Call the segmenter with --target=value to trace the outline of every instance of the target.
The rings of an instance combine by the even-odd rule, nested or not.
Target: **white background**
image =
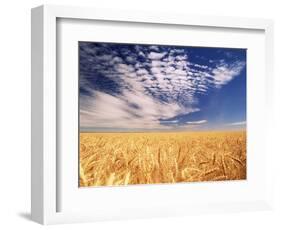
[[[1,1],[0,20],[1,35],[0,50],[1,75],[0,94],[1,106],[0,121],[1,135],[0,139],[1,147],[0,170],[1,174],[0,205],[0,229],[18,229],[22,228],[33,229],[38,229],[42,226],[29,221],[30,197],[30,8],[45,3],[50,3],[98,7],[107,8],[126,9],[167,12],[194,14],[216,15],[271,18],[275,20],[275,97],[280,100],[281,94],[281,74],[279,66],[281,61],[280,49],[281,33],[281,19],[280,8],[277,1],[266,0],[256,1],[237,0],[233,1],[218,0],[206,1],[201,0],[183,1],[178,0],[168,1],[162,0],[158,1],[146,0],[139,1],[127,0],[104,0],[100,1],[92,0],[57,0],[50,1],[22,0]],[[55,229],[131,229],[173,229],[177,228],[202,229],[281,229],[281,186],[280,171],[281,151],[279,145],[281,127],[280,122],[281,113],[280,105],[275,109],[276,139],[274,143],[275,155],[274,167],[275,173],[275,210],[270,212],[241,213],[226,215],[206,215],[159,219],[137,220],[108,222],[54,226],[45,227]]]

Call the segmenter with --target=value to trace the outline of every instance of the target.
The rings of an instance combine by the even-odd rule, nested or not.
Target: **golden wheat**
[[[156,133],[80,133],[80,186],[94,186],[117,185],[140,184],[169,183],[209,181],[226,180],[239,180],[246,179],[246,132],[242,131],[232,132],[223,131],[225,132],[198,132]]]

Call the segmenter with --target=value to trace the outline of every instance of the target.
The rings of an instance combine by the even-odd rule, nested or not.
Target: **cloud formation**
[[[212,60],[207,64],[197,63],[191,60],[188,51],[181,47],[137,45],[124,45],[100,43],[79,42],[80,72],[80,127],[87,127],[124,128],[167,129],[171,128],[171,124],[175,124],[180,125],[173,118],[177,116],[184,115],[200,111],[200,107],[198,102],[200,95],[206,96],[210,91],[219,89],[230,82],[234,78],[239,75],[245,65],[244,61],[237,60],[230,62],[223,60]],[[207,120],[188,122],[185,124],[202,124],[207,122]]]
[[[202,124],[207,123],[207,120],[201,120],[197,121],[189,121],[185,123],[190,124],[194,124],[192,125],[196,124],[194,125],[198,124]]]
[[[239,122],[229,123],[225,125],[229,126],[245,126],[246,125],[246,121],[241,121]]]

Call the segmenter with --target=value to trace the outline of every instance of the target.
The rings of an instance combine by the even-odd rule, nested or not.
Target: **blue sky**
[[[107,131],[161,130],[165,131],[182,130],[208,130],[245,129],[246,125],[246,50],[242,49],[174,46],[105,43],[85,42],[79,42],[79,70],[80,100],[80,130]]]

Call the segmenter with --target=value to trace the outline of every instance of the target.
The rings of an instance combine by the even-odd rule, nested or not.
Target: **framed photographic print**
[[[271,126],[270,120],[273,102],[271,87],[273,83],[273,44],[272,37],[273,25],[270,20],[159,14],[146,12],[129,12],[58,6],[42,6],[32,9],[32,219],[43,224],[130,218],[181,215],[197,213],[228,211],[263,210],[271,207],[270,144]]]
[[[96,186],[190,182],[225,180],[242,180],[246,178],[246,49],[231,48],[197,47],[109,43],[79,42],[79,86],[80,156],[79,160],[80,174],[79,187]]]

